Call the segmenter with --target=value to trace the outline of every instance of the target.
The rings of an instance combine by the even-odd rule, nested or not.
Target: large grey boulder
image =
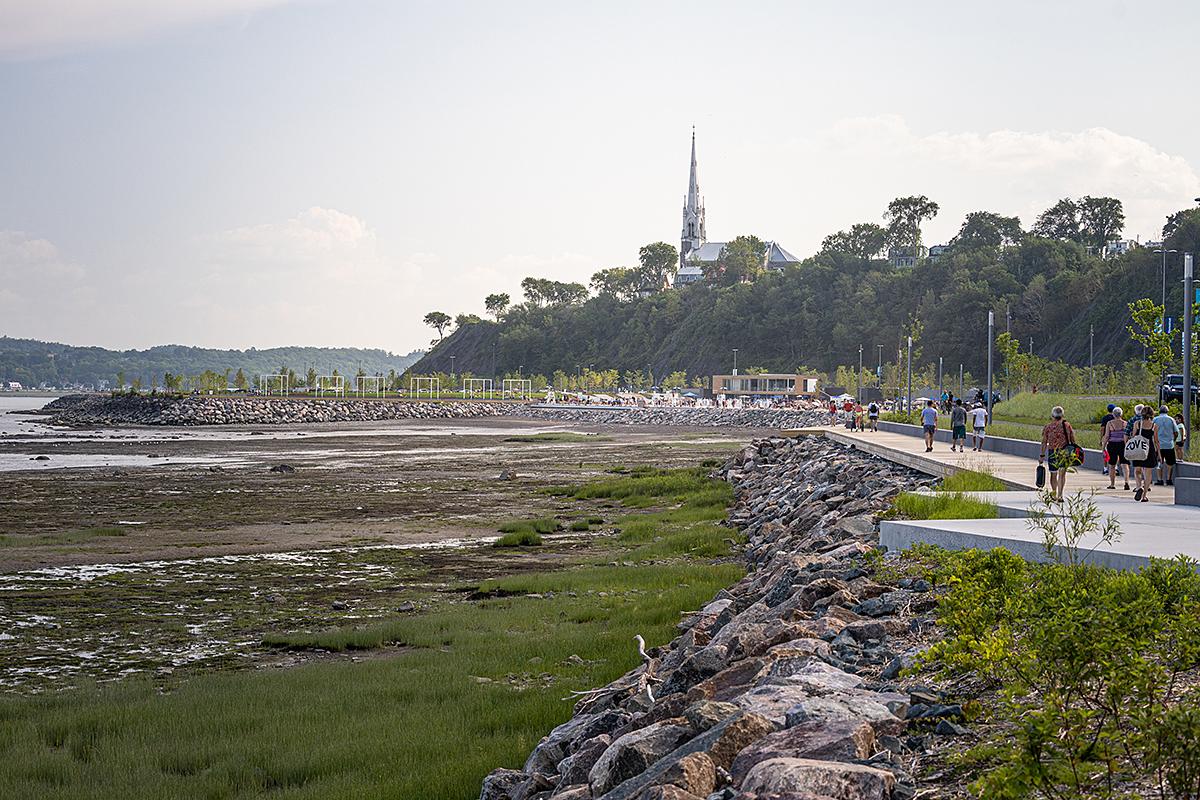
[[[752,768],[760,762],[778,758],[802,758],[822,760],[847,761],[869,758],[874,752],[876,737],[874,730],[868,723],[855,720],[840,720],[820,723],[808,723],[772,733],[756,741],[738,753],[730,769],[735,787],[739,785]]]
[[[516,800],[514,792],[525,783],[529,776],[524,772],[508,769],[496,769],[487,775],[483,781],[479,800]]]
[[[676,718],[661,721],[628,733],[615,740],[602,754],[590,771],[589,778],[594,794],[601,795],[629,778],[642,773],[648,767],[672,751],[682,742],[691,738],[692,730],[683,719]]]
[[[778,758],[757,763],[746,776],[741,787],[743,793],[807,792],[837,800],[889,800],[896,780],[891,773],[863,765],[796,758]]]

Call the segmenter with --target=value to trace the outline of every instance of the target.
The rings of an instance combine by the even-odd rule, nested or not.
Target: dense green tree
[[[639,249],[639,269],[643,283],[655,286],[663,286],[676,274],[679,264],[679,252],[674,246],[660,241],[645,245]]]
[[[510,296],[506,293],[494,293],[488,295],[485,299],[485,310],[498,321],[499,321],[510,304],[511,300]]]
[[[1080,217],[1080,210],[1077,203],[1069,198],[1063,198],[1041,214],[1036,221],[1032,229],[1034,234],[1045,238],[1079,242],[1083,239]]]
[[[1010,246],[1018,243],[1025,237],[1018,217],[1006,217],[990,212],[980,211],[969,213],[965,219],[958,234],[951,240],[950,245],[962,247],[995,247]]]
[[[1101,248],[1107,243],[1119,237],[1124,227],[1124,215],[1122,202],[1116,198],[1084,196],[1078,203],[1080,225],[1084,244],[1094,248]]]
[[[718,261],[705,265],[705,280],[716,286],[729,286],[739,283],[753,282],[765,272],[766,243],[754,235],[741,235],[725,244]]]
[[[922,195],[897,198],[890,202],[884,216],[888,224],[888,244],[893,247],[910,247],[914,253],[919,253],[921,246],[921,225],[937,216],[939,210],[939,204]]]
[[[427,325],[437,330],[440,339],[444,337],[444,331],[452,323],[452,318],[446,313],[439,311],[433,311],[426,314],[423,321]]]
[[[822,243],[822,250],[849,255],[865,260],[876,258],[887,245],[888,233],[883,227],[873,223],[856,223],[847,231],[840,231],[825,238]]]

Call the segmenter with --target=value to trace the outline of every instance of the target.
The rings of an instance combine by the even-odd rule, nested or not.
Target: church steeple
[[[683,217],[681,233],[680,260],[682,265],[686,260],[688,253],[700,247],[706,241],[704,204],[698,188],[695,131],[693,126],[692,136],[689,187],[683,210]]]

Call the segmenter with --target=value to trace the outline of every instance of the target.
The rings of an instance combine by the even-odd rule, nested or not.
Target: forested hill
[[[79,347],[33,340],[0,337],[0,381],[18,381],[27,386],[116,385],[118,372],[129,382],[139,378],[145,386],[162,385],[165,373],[191,377],[209,371],[219,374],[243,370],[250,379],[261,374],[276,373],[283,367],[302,374],[311,366],[324,375],[336,369],[343,375],[354,375],[360,367],[368,374],[402,372],[421,357],[421,351],[400,355],[377,349],[301,347],[284,347],[259,350],[221,350],[172,345],[157,346],[144,350],[114,351],[96,347]]]
[[[934,363],[942,356],[947,372],[956,372],[960,363],[977,375],[985,370],[987,311],[996,312],[996,333],[1005,331],[1006,309],[1011,309],[1011,331],[1026,352],[1031,338],[1036,356],[1086,366],[1089,358],[1089,327],[1095,325],[1095,362],[1118,365],[1143,356],[1142,347],[1130,340],[1128,302],[1145,297],[1159,304],[1161,255],[1141,246],[1113,258],[1101,258],[1079,242],[1029,234],[1009,245],[958,238],[941,256],[901,270],[882,260],[855,256],[829,248],[782,273],[768,273],[751,282],[719,287],[707,282],[637,298],[606,292],[577,303],[552,303],[535,298],[507,309],[496,323],[460,316],[458,327],[412,368],[418,373],[450,372],[452,355],[456,371],[486,375],[516,372],[549,376],[557,369],[572,374],[580,367],[706,375],[730,370],[733,348],[739,348],[738,365],[786,372],[805,367],[824,371],[857,363],[860,344],[865,367],[875,366],[881,344],[884,363],[897,361],[897,350],[910,332],[915,337],[914,368]],[[1200,249],[1200,211],[1193,211],[1166,246],[1194,252]],[[1180,255],[1172,255],[1168,272],[1168,313],[1179,321],[1182,300]]]

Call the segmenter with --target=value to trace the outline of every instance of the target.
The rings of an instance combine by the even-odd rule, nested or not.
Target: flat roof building
[[[714,395],[745,396],[785,396],[800,397],[815,396],[818,392],[818,380],[816,376],[782,373],[764,373],[749,375],[714,375],[712,379],[712,391]]]

